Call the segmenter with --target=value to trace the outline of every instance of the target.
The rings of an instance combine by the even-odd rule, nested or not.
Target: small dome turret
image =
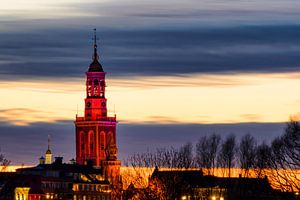
[[[50,137],[48,134],[48,149],[46,150],[45,157],[45,164],[51,164],[52,162],[52,151],[50,149]]]
[[[39,164],[45,164],[45,159],[42,155],[39,159]]]

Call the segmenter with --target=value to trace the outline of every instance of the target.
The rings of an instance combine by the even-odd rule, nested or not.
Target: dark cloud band
[[[248,123],[226,124],[170,124],[166,125],[158,124],[127,124],[121,123],[118,127],[117,138],[118,136],[119,154],[120,159],[124,159],[136,152],[144,152],[162,147],[178,147],[187,142],[192,142],[196,141],[203,135],[215,133],[219,134],[223,137],[229,134],[233,133],[239,138],[245,134],[250,133],[259,141],[264,141],[269,142],[274,138],[280,135],[285,127],[285,123]],[[47,147],[47,137],[50,133],[52,140],[52,146],[55,156],[64,156],[67,161],[75,156],[75,133],[74,126],[72,121],[62,121],[55,123],[34,123],[28,126],[18,126],[10,125],[5,122],[0,122],[0,143],[1,151],[15,164],[36,164],[40,156],[44,154]]]
[[[214,28],[208,26],[199,28],[194,27],[186,30],[179,29],[133,29],[127,30],[102,28],[99,32],[100,39],[100,54],[104,68],[113,76],[150,75],[171,75],[201,73],[268,72],[289,71],[296,71],[300,69],[300,62],[298,58],[300,53],[300,25],[262,25],[260,26],[233,26]],[[62,28],[28,33],[15,32],[11,33],[0,33],[0,78],[16,79],[20,78],[61,77],[78,77],[82,75],[91,60],[91,43],[89,30],[80,29],[72,30]]]

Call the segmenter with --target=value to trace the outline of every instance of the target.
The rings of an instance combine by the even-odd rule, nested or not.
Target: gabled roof
[[[102,174],[102,169],[100,168],[94,168],[93,166],[87,165],[69,164],[61,163],[57,163],[55,162],[51,164],[40,164],[34,167],[26,168],[22,168],[15,170],[20,174],[30,174],[30,173],[34,174],[40,172],[55,171],[59,173],[61,175],[68,173],[73,173],[92,174]]]
[[[201,170],[164,170],[160,171],[157,167],[152,174],[151,179],[157,178],[163,182],[168,182],[169,185],[176,184],[180,184],[178,185],[184,184],[188,185],[192,188],[208,188],[215,187],[231,189],[242,189],[258,191],[268,191],[272,190],[267,178],[227,178],[204,175]]]

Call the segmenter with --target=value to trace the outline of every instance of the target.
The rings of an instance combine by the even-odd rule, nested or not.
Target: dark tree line
[[[0,172],[1,172],[5,171],[8,166],[9,166],[10,162],[9,160],[5,158],[4,153],[3,155],[0,151]]]
[[[241,169],[241,176],[246,177],[253,176],[261,178],[268,176],[276,187],[280,189],[289,191],[300,190],[300,123],[296,120],[292,120],[286,124],[286,128],[283,134],[275,139],[269,144],[263,142],[259,143],[251,134],[246,134],[238,141],[235,135],[232,134],[224,138],[217,134],[214,134],[200,137],[195,146],[191,143],[187,143],[179,148],[160,148],[152,152],[142,153],[137,153],[129,157],[125,162],[126,166],[141,167],[180,168],[184,169],[193,168],[202,168],[209,175],[215,175],[216,168],[224,170],[224,176],[231,177],[233,168],[237,168]]]

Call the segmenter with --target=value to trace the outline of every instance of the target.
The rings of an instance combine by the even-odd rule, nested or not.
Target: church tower
[[[50,149],[50,136],[48,136],[48,148],[45,154],[45,164],[52,164],[52,153]]]
[[[80,117],[76,116],[75,126],[76,128],[76,162],[79,164],[85,164],[90,163],[97,167],[103,167],[103,163],[108,164],[107,161],[114,161],[120,168],[120,161],[117,160],[116,128],[117,121],[116,120],[116,116],[109,117],[107,113],[107,100],[105,96],[105,90],[106,84],[105,77],[106,73],[104,71],[102,66],[99,61],[99,57],[97,49],[97,42],[96,31],[94,28],[94,41],[92,62],[89,67],[86,73],[86,92],[84,117]]]

